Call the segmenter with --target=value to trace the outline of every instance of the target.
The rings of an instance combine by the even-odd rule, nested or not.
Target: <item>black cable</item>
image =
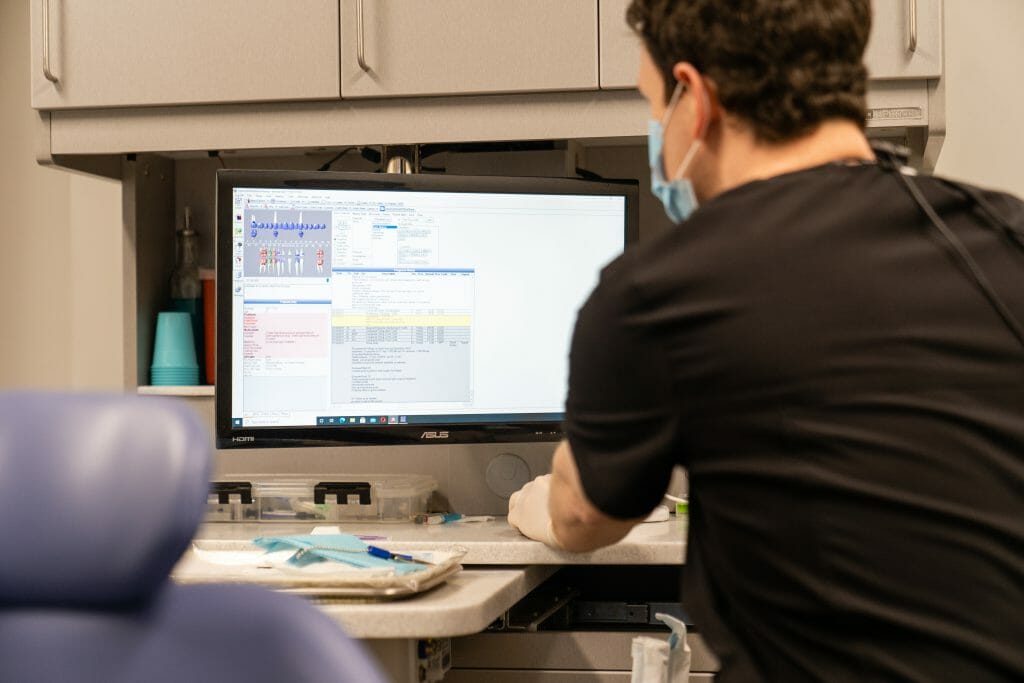
[[[963,244],[941,218],[917,186],[905,173],[896,168],[897,173],[904,183],[917,203],[948,243],[962,264],[967,270],[990,303],[1019,342],[1024,348],[1024,329],[1006,305],[998,295],[984,273]]]
[[[348,153],[356,149],[355,145],[343,149],[332,158],[318,167],[317,171],[328,171],[334,163],[335,163]]]
[[[378,150],[371,147],[361,147],[360,152],[361,156],[368,161],[375,164],[382,164],[383,154],[381,150]]]
[[[1024,231],[1016,227],[994,208],[991,203],[981,193],[978,189],[973,187],[945,179],[942,180],[946,185],[964,194],[976,204],[988,218],[991,224],[999,228],[1005,233],[1006,237],[1024,250]]]
[[[208,150],[207,154],[209,158],[216,158],[218,161],[221,168],[226,168],[226,165],[223,159],[219,150]]]
[[[360,154],[363,158],[371,163],[376,164],[377,168],[372,172],[381,173],[384,171],[383,158],[383,146],[380,150],[365,146],[359,148]]]

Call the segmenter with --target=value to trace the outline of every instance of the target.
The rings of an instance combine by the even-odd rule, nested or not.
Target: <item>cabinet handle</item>
[[[59,80],[52,72],[50,66],[49,37],[49,0],[42,0],[42,70],[45,78],[49,81],[56,84]]]
[[[917,0],[909,0],[909,35],[908,52],[915,53],[918,45],[918,5]]]
[[[356,40],[357,62],[361,69],[366,72],[370,72],[370,68],[365,61],[364,40],[364,4],[363,0],[357,0],[356,5],[356,17],[357,29]]]

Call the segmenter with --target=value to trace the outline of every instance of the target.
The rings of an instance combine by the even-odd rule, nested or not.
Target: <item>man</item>
[[[627,17],[644,41],[638,86],[650,105],[653,187],[679,226],[670,233],[635,247],[607,267],[578,319],[571,354],[564,441],[555,452],[551,475],[537,479],[511,498],[509,521],[525,534],[570,551],[585,551],[615,542],[659,503],[676,463],[689,469],[690,521],[683,603],[721,660],[720,683],[739,681],[1024,681],[1024,331],[1024,204],[1010,197],[924,177],[910,180],[889,157],[876,159],[863,133],[866,79],[862,58],[870,27],[870,0],[633,0]]]

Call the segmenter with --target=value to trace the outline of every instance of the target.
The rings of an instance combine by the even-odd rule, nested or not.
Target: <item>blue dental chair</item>
[[[325,681],[383,683],[385,679],[360,645],[344,635],[336,624],[303,600],[251,585],[175,585],[167,575],[189,543],[201,519],[207,495],[211,450],[208,434],[188,408],[172,400],[114,395],[0,393],[0,678],[5,683],[57,682],[154,683],[218,681],[279,682]]]

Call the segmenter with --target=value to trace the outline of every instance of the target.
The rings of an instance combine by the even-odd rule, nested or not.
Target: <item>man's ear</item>
[[[692,128],[689,132],[692,137],[704,139],[712,124],[721,116],[721,111],[717,96],[717,91],[713,83],[709,78],[702,74],[690,62],[679,62],[673,68],[673,75],[677,81],[683,83],[691,97],[687,98],[685,106],[689,108],[692,124]]]

